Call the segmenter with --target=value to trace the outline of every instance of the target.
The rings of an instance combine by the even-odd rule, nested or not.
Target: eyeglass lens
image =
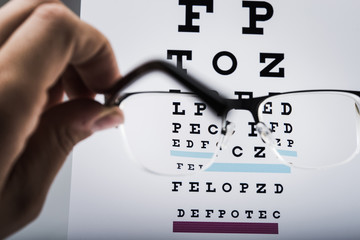
[[[179,175],[196,173],[209,167],[218,153],[224,137],[222,131],[226,123],[202,100],[194,94],[184,93],[154,92],[142,92],[129,95],[121,102],[120,107],[124,112],[125,122],[121,127],[131,154],[147,170],[160,174]],[[260,122],[264,123],[269,134],[260,134],[265,142],[269,142],[277,157],[289,165],[305,168],[319,168],[338,165],[350,160],[358,151],[360,139],[359,129],[360,119],[358,105],[359,100],[357,96],[340,92],[320,91],[283,94],[270,97],[261,103],[258,109],[258,114]],[[155,79],[146,78],[151,80],[146,87],[151,89],[151,83],[160,79],[167,78],[164,83],[174,83],[170,77],[156,75]],[[259,125],[257,131],[263,131]],[[171,86],[166,85],[168,90]]]
[[[354,96],[347,94],[332,92],[309,92],[305,93],[288,94],[271,97],[265,101],[260,105],[259,112],[260,121],[264,122],[272,133],[273,140],[272,144],[280,158],[294,166],[308,168],[321,168],[340,164],[350,159],[358,151],[359,135],[359,116],[357,100]]]
[[[206,168],[211,164],[217,153],[221,139],[222,118],[206,106],[204,102],[194,95],[190,94],[172,93],[140,93],[129,96],[125,99],[120,106],[123,110],[126,117],[125,122],[122,127],[132,155],[137,160],[148,170],[161,174],[177,175],[190,174],[200,171]]]

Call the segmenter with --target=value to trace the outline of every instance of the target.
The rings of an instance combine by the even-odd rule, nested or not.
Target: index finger
[[[0,38],[0,45],[2,45],[16,28],[28,17],[35,8],[41,4],[49,2],[56,2],[60,0],[12,0],[0,8],[0,27],[1,31]]]
[[[31,15],[12,35],[1,49],[0,63],[6,63],[6,69],[1,69],[7,72],[13,70],[10,74],[16,73],[17,79],[36,79],[36,81],[25,81],[46,87],[53,84],[55,80],[54,77],[58,77],[69,63],[73,64],[89,89],[96,91],[103,91],[109,88],[120,75],[112,49],[107,39],[99,32],[89,25],[83,22],[67,8],[61,4],[53,3],[40,5]],[[24,69],[20,73],[18,69]]]

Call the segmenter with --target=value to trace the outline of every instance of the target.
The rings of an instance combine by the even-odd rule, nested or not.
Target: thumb
[[[21,164],[30,164],[29,168],[37,165],[36,173],[40,175],[50,173],[55,174],[61,166],[66,157],[77,143],[90,136],[94,132],[108,128],[114,127],[123,122],[123,116],[121,110],[117,107],[108,108],[90,99],[80,99],[70,101],[56,106],[44,113],[36,130],[30,139],[24,152],[18,162]]]
[[[117,126],[123,122],[123,115],[121,111],[118,107],[106,107],[95,101],[88,99],[77,99],[64,103],[53,108],[44,113],[37,130],[34,135],[32,147],[36,148],[35,144],[41,148],[50,147],[52,151],[52,156],[56,154],[57,155],[66,157],[75,145],[82,140],[88,137],[93,133],[97,131]]]
[[[33,219],[39,214],[46,197],[47,193],[54,178],[71,150],[75,144],[92,134],[93,132],[107,128],[113,127],[123,122],[123,116],[121,111],[118,107],[108,108],[92,100],[86,99],[78,99],[61,104],[52,108],[44,113],[36,130],[30,138],[23,152],[12,169],[2,193],[2,201],[9,201],[9,203],[26,203],[26,206],[18,206],[10,204],[14,209],[7,208],[3,214],[10,216],[18,215],[20,221],[17,225],[22,225]]]

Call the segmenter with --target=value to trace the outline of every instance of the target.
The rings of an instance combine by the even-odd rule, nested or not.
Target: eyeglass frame
[[[269,97],[288,94],[320,92],[333,92],[353,94],[360,98],[360,91],[347,90],[329,89],[302,90],[285,92],[271,93],[267,96],[253,97],[245,99],[227,99],[223,97],[218,93],[212,90],[206,85],[199,80],[173,65],[162,60],[152,60],[137,67],[121,78],[105,96],[106,100],[104,105],[109,106],[119,106],[121,102],[127,95],[121,95],[121,91],[126,87],[130,85],[138,79],[145,75],[155,71],[159,71],[172,77],[176,81],[181,84],[204,101],[220,116],[225,117],[230,110],[248,110],[252,115],[256,124],[260,122],[258,114],[258,110],[261,103]]]
[[[283,92],[269,93],[269,95],[257,97],[252,97],[252,95],[248,98],[230,99],[224,98],[217,92],[213,90],[196,78],[190,75],[186,72],[169,63],[162,60],[152,60],[137,67],[119,80],[109,92],[105,93],[105,106],[120,106],[121,102],[128,97],[135,94],[146,93],[162,93],[185,94],[195,94],[212,108],[223,121],[224,123],[221,129],[221,132],[225,138],[232,134],[234,127],[230,122],[226,121],[226,118],[229,111],[234,110],[246,110],[251,113],[261,139],[266,143],[273,141],[271,138],[271,131],[266,125],[266,124],[260,121],[259,112],[260,105],[265,102],[266,99],[276,96],[291,94],[319,92],[325,93],[329,92],[333,93],[352,94],[356,96],[360,99],[360,91],[331,89],[325,89],[303,90]],[[145,75],[157,71],[167,74],[174,80],[190,90],[192,92],[181,92],[180,90],[158,91],[144,91],[127,93],[121,94],[124,89]],[[355,156],[360,152],[359,137],[358,135],[358,145],[357,149],[352,155],[352,157],[331,166],[338,166],[350,161]],[[356,108],[360,116],[360,106],[356,105]],[[283,160],[282,161],[291,167],[292,165]],[[222,140],[225,144],[227,140]],[[219,147],[221,150],[223,145]],[[309,168],[307,167],[299,167],[302,168]]]

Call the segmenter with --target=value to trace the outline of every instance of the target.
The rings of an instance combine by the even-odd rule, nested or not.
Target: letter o
[[[229,183],[224,183],[222,186],[223,191],[226,192],[230,192],[232,189],[232,185]]]
[[[235,56],[231,53],[227,51],[223,51],[216,54],[213,59],[213,67],[217,73],[221,74],[222,75],[229,75],[235,71],[237,67],[237,61]],[[218,60],[222,57],[224,57],[225,56],[230,58],[232,62],[232,66],[227,70],[220,69],[220,68],[218,65]]]
[[[231,216],[234,218],[238,218],[239,216],[239,212],[237,210],[233,210],[231,213]]]

